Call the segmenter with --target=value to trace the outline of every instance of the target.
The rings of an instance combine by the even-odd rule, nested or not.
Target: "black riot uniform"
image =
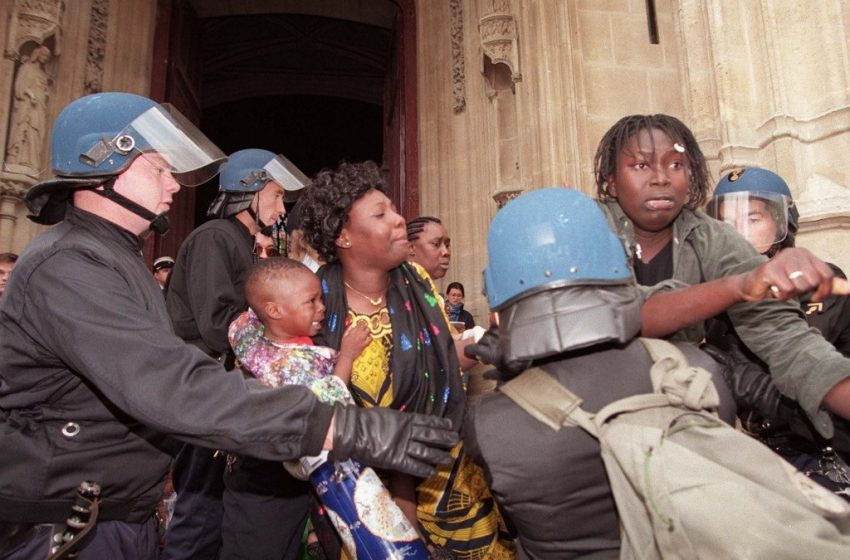
[[[142,239],[92,214],[70,207],[65,221],[33,241],[20,257],[0,308],[0,454],[0,520],[39,523],[63,521],[70,511],[76,489],[82,479],[94,480],[103,486],[102,518],[139,522],[151,517],[174,451],[166,434],[190,442],[214,445],[274,460],[287,460],[320,452],[333,410],[319,403],[307,388],[293,386],[273,391],[237,373],[225,373],[218,362],[174,336],[160,290],[141,256]]]

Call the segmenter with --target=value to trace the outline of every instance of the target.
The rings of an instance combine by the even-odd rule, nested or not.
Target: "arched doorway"
[[[416,108],[415,17],[413,0],[324,1],[304,0],[282,0],[261,2],[236,2],[221,0],[159,0],[151,97],[174,104],[227,153],[243,148],[258,147],[282,153],[309,175],[341,161],[371,159],[383,164],[395,203],[407,217],[418,213]],[[216,185],[209,185],[181,194],[172,212],[173,230],[165,237],[154,239],[151,254],[175,254],[184,237],[202,220]]]

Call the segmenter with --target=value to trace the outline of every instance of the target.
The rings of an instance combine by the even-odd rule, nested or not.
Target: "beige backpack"
[[[640,339],[655,363],[650,372],[655,393],[628,397],[609,404],[594,415],[579,408],[582,400],[542,369],[531,368],[501,387],[501,391],[534,417],[556,431],[565,426],[579,426],[599,440],[602,455],[621,522],[621,559],[719,559],[736,558],[759,559],[850,559],[850,508],[846,502],[813,482],[764,445],[721,421],[714,412],[720,402],[709,372],[702,368],[689,366],[683,354],[675,346],[661,339]]]

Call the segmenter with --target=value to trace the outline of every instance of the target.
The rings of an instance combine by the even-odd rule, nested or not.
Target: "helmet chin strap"
[[[103,183],[103,190],[95,189],[92,191],[108,199],[129,211],[144,219],[149,221],[149,229],[154,232],[163,235],[168,231],[170,224],[166,213],[156,214],[132,200],[118,193],[114,189],[114,183],[118,177],[113,177]]]
[[[272,226],[266,224],[260,219],[258,215],[250,205],[247,209],[249,215],[255,222],[259,231],[265,235],[270,235]]]

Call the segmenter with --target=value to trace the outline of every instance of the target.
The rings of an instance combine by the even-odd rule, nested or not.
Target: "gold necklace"
[[[346,281],[344,281],[344,285],[350,289],[356,294],[364,298],[369,301],[369,303],[375,307],[380,307],[383,302],[383,295],[376,299],[374,299],[354,288]]]

